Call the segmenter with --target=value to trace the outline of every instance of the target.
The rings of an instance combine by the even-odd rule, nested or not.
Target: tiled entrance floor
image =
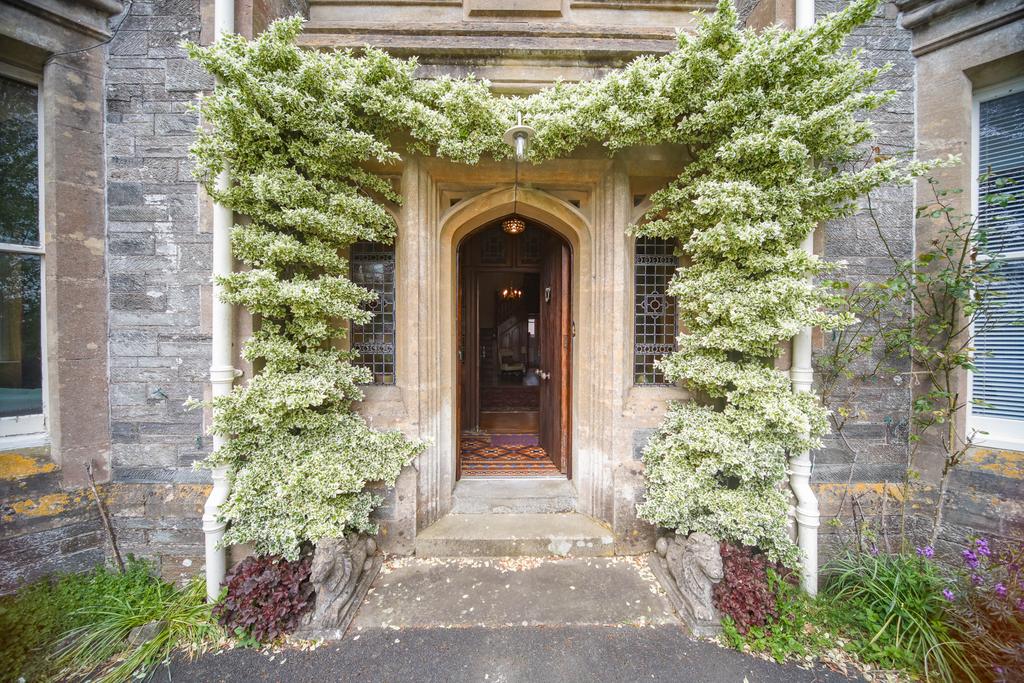
[[[549,458],[544,448],[539,445],[535,434],[464,434],[460,440],[462,477],[554,476],[562,475]]]

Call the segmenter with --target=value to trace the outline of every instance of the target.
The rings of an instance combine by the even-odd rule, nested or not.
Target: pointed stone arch
[[[446,403],[439,413],[439,447],[430,449],[421,459],[418,501],[420,529],[450,510],[458,442],[455,398],[457,379],[456,307],[457,303],[457,251],[462,240],[478,229],[513,212],[542,224],[565,239],[573,250],[572,308],[577,331],[573,362],[584,364],[573,377],[586,376],[586,349],[591,340],[591,307],[580,304],[590,296],[593,266],[592,259],[593,230],[590,220],[572,204],[550,193],[532,188],[502,186],[462,201],[446,210],[437,221],[438,266],[439,364],[437,371],[441,400]],[[582,488],[591,485],[584,468],[577,468],[580,446],[574,437],[572,453],[575,486]],[[586,411],[577,398],[579,392],[573,391],[573,414],[583,421],[587,419]]]

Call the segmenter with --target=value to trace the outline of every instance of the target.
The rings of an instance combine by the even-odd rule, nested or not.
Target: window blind
[[[978,232],[987,239],[990,250],[1006,259],[999,272],[1000,281],[991,286],[1002,294],[1001,306],[977,321],[975,333],[976,367],[972,380],[972,398],[978,402],[971,409],[972,415],[983,419],[974,421],[994,439],[1017,439],[1024,428],[1024,327],[1017,324],[1024,319],[1024,183],[1024,90],[980,102],[978,114],[978,165],[980,177],[978,187]],[[986,203],[986,196],[1008,192],[1018,196],[1005,206]],[[1000,185],[999,179],[1012,180],[1012,185]]]

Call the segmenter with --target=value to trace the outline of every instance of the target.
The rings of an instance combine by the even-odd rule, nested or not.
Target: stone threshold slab
[[[545,478],[522,477],[518,478],[491,478],[463,479],[457,483],[453,493],[453,514],[479,514],[494,513],[499,514],[564,513],[576,511],[576,496],[571,484],[564,478]]]
[[[420,557],[445,557],[568,556],[581,557],[610,556],[614,554],[614,538],[611,530],[589,517],[578,513],[551,514],[448,514],[416,537],[416,555]]]

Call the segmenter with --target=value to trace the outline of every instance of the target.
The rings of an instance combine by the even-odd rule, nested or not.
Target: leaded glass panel
[[[379,297],[366,305],[375,316],[367,324],[352,324],[351,346],[361,354],[355,364],[369,369],[373,375],[373,384],[390,385],[395,384],[395,252],[393,246],[370,242],[362,241],[354,244],[351,249],[351,274],[354,282],[376,293]]]
[[[634,383],[640,385],[664,385],[668,383],[664,376],[654,365],[664,355],[675,351],[678,319],[676,303],[667,293],[669,283],[679,265],[673,241],[648,237],[638,237],[635,244],[634,277]]]

